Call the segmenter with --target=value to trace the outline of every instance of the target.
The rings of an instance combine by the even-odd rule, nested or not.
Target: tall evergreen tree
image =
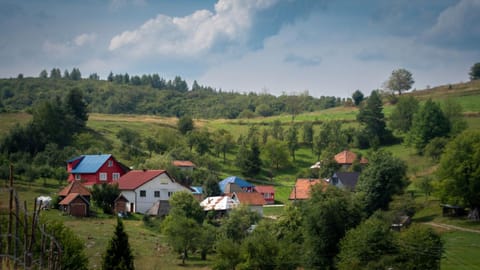
[[[103,270],[134,270],[134,259],[128,240],[128,236],[124,230],[123,222],[119,219],[117,219],[117,225],[113,236],[108,245],[105,255],[103,256],[102,267]]]
[[[371,95],[367,100],[366,104],[360,108],[360,110],[357,116],[357,120],[364,125],[366,130],[372,139],[376,139],[382,144],[389,142],[392,138],[390,131],[386,129],[385,118],[383,112],[383,105],[380,96],[377,91],[372,91]]]

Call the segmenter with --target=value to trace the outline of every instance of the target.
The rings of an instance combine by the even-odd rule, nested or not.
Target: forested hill
[[[146,83],[132,78],[127,81],[113,77],[109,80],[101,80],[97,78],[81,79],[41,77],[37,78],[24,78],[0,79],[0,111],[17,111],[28,110],[33,106],[45,100],[52,100],[56,97],[63,99],[70,90],[75,88],[81,91],[90,112],[96,113],[119,114],[150,114],[166,116],[178,116],[187,115],[197,118],[226,118],[233,119],[238,117],[247,118],[255,116],[268,116],[286,113],[294,114],[330,108],[344,104],[346,100],[334,97],[326,97],[314,98],[305,93],[294,95],[283,95],[278,97],[268,94],[227,92],[206,87],[200,86],[195,82],[190,90],[185,81],[178,77],[167,82],[162,79],[152,81],[152,76],[148,75]]]

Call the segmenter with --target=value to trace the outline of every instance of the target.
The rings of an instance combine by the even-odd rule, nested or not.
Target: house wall
[[[186,191],[190,192],[190,190],[175,182],[170,179],[167,174],[162,174],[157,177],[139,187],[133,191],[122,191],[122,194],[129,200],[129,204],[127,206],[128,211],[131,211],[130,207],[130,203],[134,203],[134,212],[142,213],[146,213],[152,206],[156,201],[161,200],[168,200],[174,192],[182,191]],[[141,197],[140,193],[143,189],[146,192],[145,197]],[[159,191],[160,195],[159,197],[155,197],[155,191]]]
[[[267,204],[274,204],[275,199],[274,198],[274,193],[261,193],[263,197]]]

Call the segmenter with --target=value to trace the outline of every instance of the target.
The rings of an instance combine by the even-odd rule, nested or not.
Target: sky
[[[423,89],[435,86],[468,81],[470,68],[480,60],[480,0],[302,0],[41,0],[0,0],[0,78],[16,77],[20,72],[26,76],[38,76],[42,70],[79,68],[83,77],[96,72],[104,80],[109,73],[136,75],[157,73],[167,80],[179,75],[191,85],[194,80],[203,85],[226,91],[269,93],[274,95],[308,93],[313,97],[328,96],[349,97],[357,89],[368,95],[373,89],[382,89],[394,69],[405,68],[411,72],[415,81],[413,89]]]

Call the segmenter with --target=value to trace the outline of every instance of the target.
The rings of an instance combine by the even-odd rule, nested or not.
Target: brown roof
[[[118,186],[120,190],[134,190],[144,184],[150,181],[160,175],[166,173],[166,171],[164,170],[132,170],[121,177],[118,181]]]
[[[84,186],[78,181],[73,180],[70,184],[60,191],[58,195],[66,197],[68,195],[72,193],[77,193],[83,196],[91,196],[91,192]]]
[[[254,189],[259,193],[275,193],[274,188],[273,186],[269,185],[265,185],[261,186],[255,186]]]
[[[357,159],[357,155],[350,151],[346,150],[339,153],[334,156],[335,161],[339,164],[351,164]],[[361,164],[365,164],[368,163],[368,160],[362,157],[360,161]]]
[[[295,186],[292,190],[290,196],[289,195],[289,200],[304,200],[310,198],[310,190],[312,186],[319,184],[323,185],[323,190],[327,189],[328,184],[329,183],[322,179],[297,179]]]
[[[174,162],[173,160],[173,165],[177,167],[196,167],[195,164],[190,161],[179,160],[175,160]]]
[[[71,193],[61,201],[60,200],[59,205],[67,205],[69,204],[78,197],[80,197],[85,203],[89,204],[88,202],[81,194],[77,193]]]
[[[232,197],[232,199],[235,195],[237,199],[241,204],[250,205],[260,205],[262,206],[266,204],[266,203],[263,197],[260,193],[256,192],[239,192],[233,194]]]

